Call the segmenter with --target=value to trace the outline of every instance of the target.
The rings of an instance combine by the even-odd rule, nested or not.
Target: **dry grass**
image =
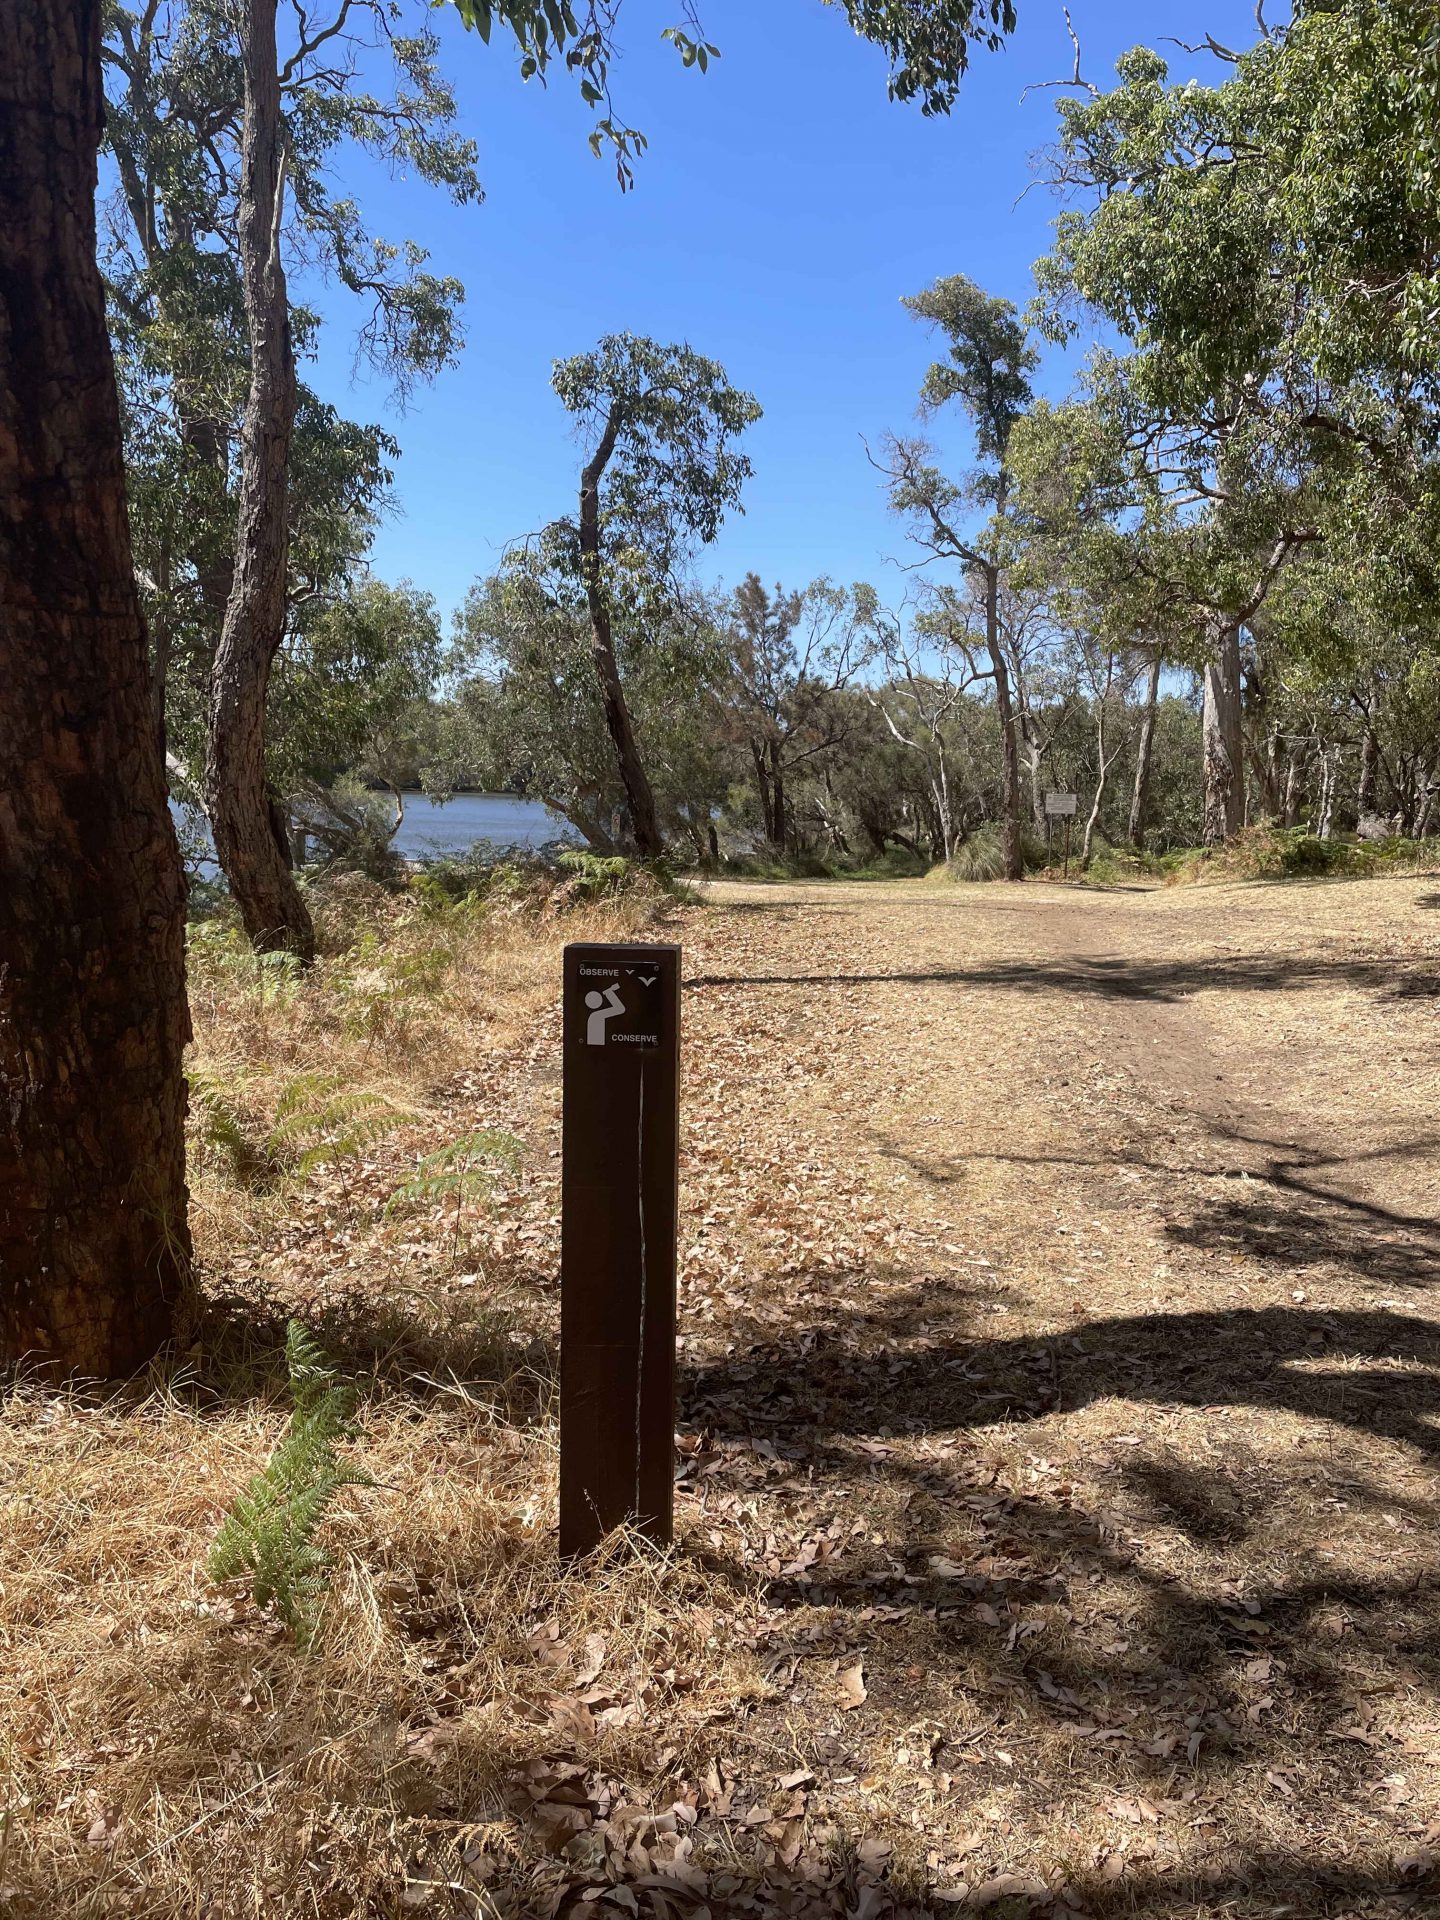
[[[1376,1915],[1433,1910],[1440,1834],[1436,1525],[1440,1334],[1428,1297],[1440,1274],[1433,1131],[1440,1077],[1432,981],[1440,914],[1422,885],[1365,884],[1081,895],[1050,888],[720,888],[701,909],[633,899],[601,910],[422,914],[363,900],[333,910],[315,978],[291,984],[218,947],[196,956],[197,1055],[261,1138],[295,1076],[319,1071],[386,1094],[405,1116],[339,1165],[239,1185],[219,1152],[204,1157],[196,1189],[206,1292],[189,1353],[119,1396],[14,1388],[0,1424],[0,1638],[5,1650],[0,1910],[20,1915],[266,1916],[604,1912],[1065,1915]],[[680,1548],[665,1562],[622,1540],[603,1566],[565,1575],[553,1555],[558,947],[565,938],[636,937],[662,913],[687,949]],[[286,1314],[301,1313],[363,1382],[356,1460],[377,1483],[342,1495],[326,1534],[336,1571],[312,1654],[202,1570],[221,1516],[284,1426],[280,1340]],[[527,1149],[455,1245],[445,1211],[387,1205],[418,1156],[481,1126],[514,1131]]]

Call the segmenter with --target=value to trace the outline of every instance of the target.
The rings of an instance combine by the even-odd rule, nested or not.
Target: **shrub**
[[[1167,881],[1274,880],[1336,876],[1362,877],[1378,871],[1383,863],[1378,848],[1339,838],[1323,840],[1304,829],[1279,827],[1267,822],[1244,829],[1233,841],[1220,848],[1187,850],[1163,857],[1161,864]]]
[[[950,861],[932,870],[932,878],[957,882],[977,882],[1003,880],[1005,873],[1002,831],[998,823],[987,822],[965,838],[953,851]],[[1044,846],[1028,834],[1022,834],[1022,865],[1027,872],[1044,868]]]

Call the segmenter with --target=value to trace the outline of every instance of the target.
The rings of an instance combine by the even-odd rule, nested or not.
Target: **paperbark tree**
[[[166,1339],[188,1262],[182,1057],[189,1030],[184,987],[183,882],[151,707],[146,637],[135,588],[126,511],[117,397],[95,256],[95,198],[101,105],[99,0],[29,0],[0,10],[0,1362],[36,1361],[93,1376],[123,1375],[147,1361]]]
[[[260,949],[291,950],[307,963],[314,955],[314,928],[293,876],[284,821],[269,794],[265,764],[266,703],[272,665],[284,635],[287,604],[289,456],[297,393],[286,280],[280,251],[285,168],[276,41],[276,0],[245,0],[243,57],[245,95],[239,221],[252,375],[243,431],[236,566],[212,674],[204,793],[216,850],[251,940]]]

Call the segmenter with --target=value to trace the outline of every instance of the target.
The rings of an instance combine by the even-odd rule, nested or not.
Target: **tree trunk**
[[[789,827],[785,789],[784,772],[778,743],[772,741],[770,751],[770,778],[773,814],[773,844],[782,854],[786,851],[789,839]]]
[[[1213,622],[1211,657],[1205,668],[1202,728],[1204,823],[1203,835],[1206,846],[1218,846],[1238,834],[1244,821],[1244,776],[1239,625],[1221,617]]]
[[[1357,796],[1358,813],[1361,817],[1375,812],[1377,791],[1379,762],[1379,741],[1374,726],[1368,720],[1362,736]]]
[[[1099,771],[1091,809],[1087,819],[1083,837],[1080,863],[1082,872],[1088,872],[1092,856],[1093,837],[1100,816],[1108,780],[1108,762],[1105,750],[1104,701],[1099,704],[1096,723],[1097,733],[1097,747]]]
[[[168,1337],[189,1257],[184,1161],[184,884],[151,705],[146,636],[133,575],[116,392],[95,253],[95,197],[102,105],[99,0],[30,0],[0,8],[0,1363],[28,1360],[96,1377],[126,1374],[146,1362]]]
[[[648,859],[660,858],[665,851],[653,794],[635,737],[614,650],[609,604],[601,572],[599,486],[617,441],[619,418],[613,411],[594,455],[582,472],[580,495],[580,543],[582,572],[590,616],[592,637],[591,654],[600,690],[606,725],[612,742],[629,809],[633,835],[641,856]]]
[[[1433,831],[1440,808],[1440,779],[1432,769],[1427,775],[1427,781],[1422,804],[1417,816],[1415,831],[1416,837],[1422,839],[1428,838]]]
[[[1335,795],[1338,777],[1339,763],[1338,751],[1327,748],[1322,751],[1321,760],[1322,779],[1320,801],[1316,825],[1316,836],[1323,841],[1329,840],[1331,836]]]
[[[987,645],[995,682],[997,714],[1001,732],[1002,766],[1002,846],[1006,880],[1023,880],[1023,851],[1020,805],[1018,751],[1009,676],[999,635],[999,569],[988,565],[985,569],[985,608]]]
[[[280,237],[284,179],[275,26],[276,0],[246,0],[244,36],[245,107],[242,141],[239,226],[252,374],[244,424],[235,571],[212,675],[205,782],[207,806],[217,855],[251,940],[260,949],[288,949],[308,962],[314,956],[314,934],[308,911],[293,878],[283,820],[277,829],[265,769],[265,719],[271,668],[285,631],[288,554],[288,462],[296,404],[296,383]]]
[[[1147,689],[1146,702],[1138,745],[1135,777],[1128,826],[1128,837],[1132,845],[1138,849],[1143,848],[1148,805],[1163,653],[1158,647],[1152,658]]]
[[[1304,766],[1304,756],[1293,744],[1288,755],[1286,780],[1282,810],[1282,824],[1288,829],[1297,825],[1305,791]]]
[[[751,739],[750,750],[755,770],[763,836],[767,843],[773,843],[774,836],[772,808],[764,743]]]

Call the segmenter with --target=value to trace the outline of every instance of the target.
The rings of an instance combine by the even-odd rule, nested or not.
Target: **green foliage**
[[[199,977],[212,973],[228,984],[238,984],[248,991],[262,1010],[288,1005],[302,988],[305,973],[296,955],[286,951],[256,952],[232,922],[219,918],[191,923],[187,937],[189,962]]]
[[[1295,880],[1321,878],[1366,878],[1389,872],[1428,873],[1440,865],[1440,840],[1419,841],[1396,836],[1381,841],[1362,843],[1342,838],[1322,839],[1302,828],[1288,829],[1264,823],[1246,829],[1224,849],[1185,849],[1163,857],[1158,864],[1168,881]]]
[[[211,1069],[192,1065],[188,1072],[193,1140],[200,1155],[218,1161],[236,1185],[252,1189],[273,1186],[287,1178],[303,1179],[323,1167],[343,1164],[358,1157],[371,1145],[412,1117],[409,1110],[377,1091],[351,1085],[334,1075],[307,1072],[283,1083],[271,1126],[264,1127],[249,1116],[236,1088]]]
[[[645,604],[669,582],[675,566],[694,546],[715,540],[727,510],[736,507],[753,466],[734,444],[763,414],[754,396],[731,385],[722,365],[684,345],[666,345],[628,332],[604,337],[591,352],[554,363],[551,385],[578,425],[592,456],[602,449],[603,496],[600,505],[603,560],[610,599],[623,604]],[[551,528],[551,541],[562,548],[568,523],[558,522]]]
[[[505,1130],[487,1129],[471,1133],[423,1157],[414,1172],[392,1195],[386,1207],[387,1213],[405,1205],[453,1205],[453,1252],[457,1257],[461,1247],[464,1209],[482,1204],[488,1199],[497,1170],[517,1168],[524,1152],[523,1142]]]
[[[232,578],[236,533],[236,478],[250,368],[237,235],[242,105],[237,12],[199,0],[135,8],[116,1],[105,8],[105,140],[118,182],[101,229],[101,252],[122,408],[131,532],[158,676],[165,686],[168,741],[181,760],[198,766],[203,756],[209,670]],[[288,256],[336,279],[362,302],[356,352],[403,391],[452,362],[459,348],[459,282],[433,273],[412,241],[394,245],[367,231],[360,205],[337,184],[348,162],[379,163],[401,177],[419,177],[461,203],[479,198],[475,143],[455,132],[456,102],[437,68],[438,42],[417,0],[414,33],[404,33],[402,8],[336,8],[330,18],[298,15],[299,39],[284,60],[285,242]],[[276,677],[277,711],[269,740],[275,781],[282,791],[299,770],[328,779],[334,772],[332,739],[319,742],[320,765],[309,765],[307,733],[331,702],[344,710],[355,683],[324,687],[325,641],[306,639],[338,584],[354,572],[371,538],[399,445],[380,427],[347,421],[301,382],[290,454],[290,634]],[[290,316],[301,364],[316,351],[319,319],[298,306]],[[390,65],[390,84],[375,92],[359,81],[361,61],[368,82]]]
[[[1006,876],[1002,835],[998,825],[988,824],[968,836],[955,848],[949,861],[935,870],[932,877],[955,882],[984,882],[1000,880]],[[1024,862],[1029,868],[1042,866],[1044,858],[1044,847],[1027,838],[1024,843]]]
[[[221,1161],[233,1182],[244,1187],[258,1184],[267,1166],[263,1143],[256,1138],[249,1122],[226,1082],[212,1071],[191,1064],[187,1076],[192,1137],[199,1155]]]
[[[412,1116],[397,1103],[377,1091],[351,1085],[340,1076],[310,1072],[288,1081],[277,1104],[275,1122],[265,1142],[272,1159],[285,1162],[302,1178],[322,1167],[352,1160]]]
[[[287,1431],[266,1466],[235,1499],[206,1562],[210,1578],[218,1583],[246,1579],[256,1606],[273,1607],[303,1647],[313,1639],[319,1606],[328,1585],[329,1562],[316,1537],[340,1489],[374,1484],[367,1475],[341,1462],[335,1448],[354,1434],[355,1388],[339,1380],[316,1341],[298,1321],[289,1322],[285,1353],[293,1410]]]
[[[447,762],[451,781],[525,793],[550,805],[599,854],[615,853],[625,800],[592,661],[588,617],[570,564],[544,544],[536,553],[509,555],[503,572],[475,585],[461,612],[456,652],[464,664],[451,699],[440,714],[435,760]],[[714,693],[724,666],[721,636],[704,612],[691,619],[665,597],[645,610],[623,606],[613,609],[613,640],[636,733],[644,745],[662,826],[670,840],[690,841],[699,855],[711,811],[723,801],[730,778]]]
[[[566,850],[559,855],[557,865],[568,878],[570,896],[578,905],[617,896],[635,883],[637,875],[650,869],[623,856],[601,856],[582,850]]]
[[[598,115],[588,141],[597,157],[607,146],[613,154],[622,192],[633,182],[633,163],[646,151],[646,136],[616,116],[611,96],[610,69],[618,51],[614,38],[624,0],[611,0],[603,7],[590,6],[578,15],[570,0],[453,0],[463,20],[488,45],[497,25],[509,30],[517,45],[521,78],[544,81],[552,64],[560,60],[577,78],[581,99]],[[883,48],[890,62],[889,94],[899,100],[918,99],[925,115],[950,111],[973,44],[993,50],[1015,29],[1014,0],[822,0],[822,5],[841,5],[853,30]],[[721,50],[699,36],[692,5],[686,0],[683,22],[663,29],[662,38],[675,47],[683,66],[705,72]]]
[[[385,887],[397,887],[404,877],[404,863],[392,845],[401,820],[402,801],[394,793],[373,791],[354,776],[342,776],[327,787],[308,780],[292,791],[290,805],[292,821],[306,835],[309,858],[317,860],[327,872],[359,872]]]
[[[270,769],[278,789],[288,794],[302,785],[324,789],[353,773],[361,780],[399,785],[415,782],[424,752],[422,733],[429,698],[442,670],[443,652],[439,615],[433,599],[405,582],[394,586],[369,576],[353,580],[342,594],[320,600],[295,619],[275,667],[268,711],[271,736]]]

